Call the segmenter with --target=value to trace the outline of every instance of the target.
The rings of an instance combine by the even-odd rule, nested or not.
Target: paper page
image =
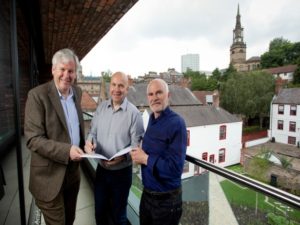
[[[126,154],[132,150],[132,147],[130,146],[128,147],[123,149],[118,152],[109,159],[106,157],[100,154],[95,153],[93,154],[85,154],[81,155],[81,157],[86,158],[102,159],[110,161],[111,160],[115,158],[116,157]]]

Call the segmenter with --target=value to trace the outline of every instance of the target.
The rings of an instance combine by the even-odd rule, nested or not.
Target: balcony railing
[[[185,173],[182,177],[183,201],[183,214],[181,220],[181,225],[200,224],[218,225],[223,224],[233,225],[237,224],[241,225],[260,224],[293,224],[300,225],[300,198],[297,196],[284,191],[267,184],[262,183],[248,177],[217,166],[208,162],[194,158],[194,157],[187,155],[186,161],[191,172],[188,177]],[[140,167],[135,165],[133,168],[133,182],[128,201],[128,219],[132,225],[139,224],[139,207],[142,190]],[[97,162],[90,159],[85,160],[88,167],[93,181]],[[194,175],[195,168],[202,173]]]

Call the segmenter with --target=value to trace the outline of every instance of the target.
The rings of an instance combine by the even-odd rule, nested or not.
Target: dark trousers
[[[40,200],[34,200],[36,201],[36,205],[39,207],[43,214],[45,222],[48,225],[72,225],[75,219],[75,217],[77,197],[79,190],[80,185],[80,181],[78,181],[74,183],[62,188],[62,189],[56,198],[49,202],[45,202]]]
[[[182,195],[181,188],[176,190],[169,192],[160,193],[150,192],[144,189],[141,200],[140,207],[140,225],[178,225],[182,214]]]
[[[98,165],[96,173],[95,190],[95,213],[96,221],[97,225],[106,225],[110,224],[117,225],[127,225],[127,201],[132,181],[132,166],[130,166],[120,170],[107,170]]]

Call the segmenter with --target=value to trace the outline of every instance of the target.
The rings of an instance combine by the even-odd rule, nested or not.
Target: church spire
[[[240,17],[239,6],[239,5],[238,3],[238,7],[236,19],[236,29],[239,28],[241,28],[241,23],[240,19],[241,15]]]
[[[236,25],[234,30],[233,31],[233,41],[234,43],[239,42],[243,43],[243,29],[241,25],[241,19],[239,7],[239,3],[238,6],[236,20]]]
[[[241,25],[241,18],[239,4],[238,4],[235,27],[233,31],[233,42],[230,48],[230,62],[236,67],[240,67],[242,63],[243,64],[244,64],[246,60],[246,44],[243,39],[244,39],[243,34],[243,28]]]

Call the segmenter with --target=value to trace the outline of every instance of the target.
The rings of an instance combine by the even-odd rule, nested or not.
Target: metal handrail
[[[210,171],[228,179],[248,187],[254,190],[269,196],[277,200],[285,203],[293,207],[300,208],[300,197],[297,196],[271,186],[250,178],[234,172],[229,170],[228,169],[219,167],[211,163],[207,162],[203,160],[197,159],[191,156],[187,155],[186,160],[194,164]]]

